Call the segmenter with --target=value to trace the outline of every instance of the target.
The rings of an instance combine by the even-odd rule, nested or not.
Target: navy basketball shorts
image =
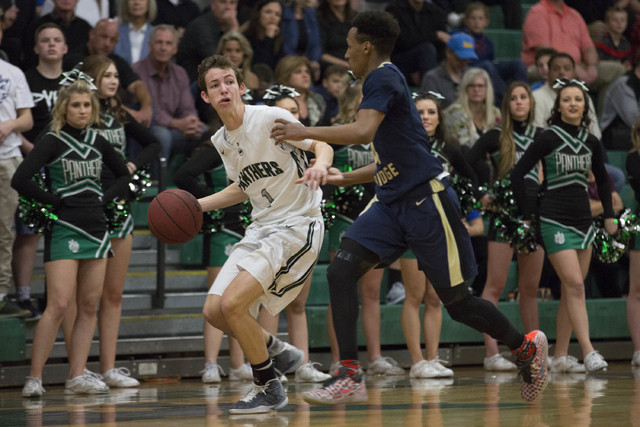
[[[425,186],[424,191],[415,191],[410,195],[389,205],[376,200],[354,222],[344,236],[357,242],[379,256],[381,265],[388,265],[397,259],[408,249],[413,250],[419,266],[436,288],[446,288],[458,285],[477,274],[477,267],[469,235],[462,222],[462,217],[457,196],[446,180],[444,184],[435,178]]]

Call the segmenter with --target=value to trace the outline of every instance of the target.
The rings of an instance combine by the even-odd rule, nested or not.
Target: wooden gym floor
[[[369,400],[367,404],[327,406],[310,406],[303,402],[300,393],[318,385],[295,384],[291,377],[288,386],[289,405],[277,413],[248,416],[228,416],[227,408],[245,393],[249,383],[232,383],[225,380],[219,385],[204,385],[197,379],[144,382],[140,388],[112,390],[109,395],[96,397],[65,396],[62,386],[48,386],[43,400],[22,399],[19,388],[0,389],[0,426],[35,426],[88,425],[97,424],[117,426],[301,426],[431,426],[535,426],[640,425],[640,369],[633,372],[628,362],[614,362],[606,372],[596,375],[574,374],[554,375],[541,400],[532,404],[525,403],[519,396],[519,379],[513,374],[486,373],[479,367],[455,367],[454,379],[411,380],[408,375],[390,378],[367,377]]]

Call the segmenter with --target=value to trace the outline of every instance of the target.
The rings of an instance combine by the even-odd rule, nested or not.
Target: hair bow
[[[91,90],[98,90],[94,83],[94,79],[92,77],[76,68],[75,68],[70,71],[62,73],[62,77],[59,83],[62,86],[69,86],[78,80],[82,80],[86,82],[89,86]]]
[[[263,99],[269,100],[270,99],[274,99],[283,96],[296,97],[301,95],[293,88],[288,86],[282,85],[273,85],[266,90]]]
[[[568,80],[570,79],[556,79],[552,87],[554,89],[559,89],[563,88],[569,84],[575,84],[581,87],[585,92],[589,92],[589,89],[587,87],[585,82],[580,80],[574,79]]]

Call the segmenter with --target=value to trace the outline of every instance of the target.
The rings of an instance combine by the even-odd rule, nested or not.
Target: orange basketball
[[[203,221],[203,214],[200,205],[195,197],[187,191],[176,189],[170,189],[161,192],[153,199],[148,208],[147,217],[149,228],[153,235],[158,239],[167,244],[173,245],[185,243],[195,237],[201,229]]]

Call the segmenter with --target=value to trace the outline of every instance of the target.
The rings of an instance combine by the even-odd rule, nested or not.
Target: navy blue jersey
[[[428,136],[423,126],[405,79],[397,67],[390,63],[386,63],[371,72],[365,80],[363,87],[363,99],[358,109],[370,109],[383,112],[385,116],[374,137],[372,150],[376,164],[376,173],[374,178],[376,185],[376,194],[379,200],[385,203],[391,203],[422,186],[427,191],[429,181],[443,172],[443,167],[437,158],[431,153],[428,141]]]

